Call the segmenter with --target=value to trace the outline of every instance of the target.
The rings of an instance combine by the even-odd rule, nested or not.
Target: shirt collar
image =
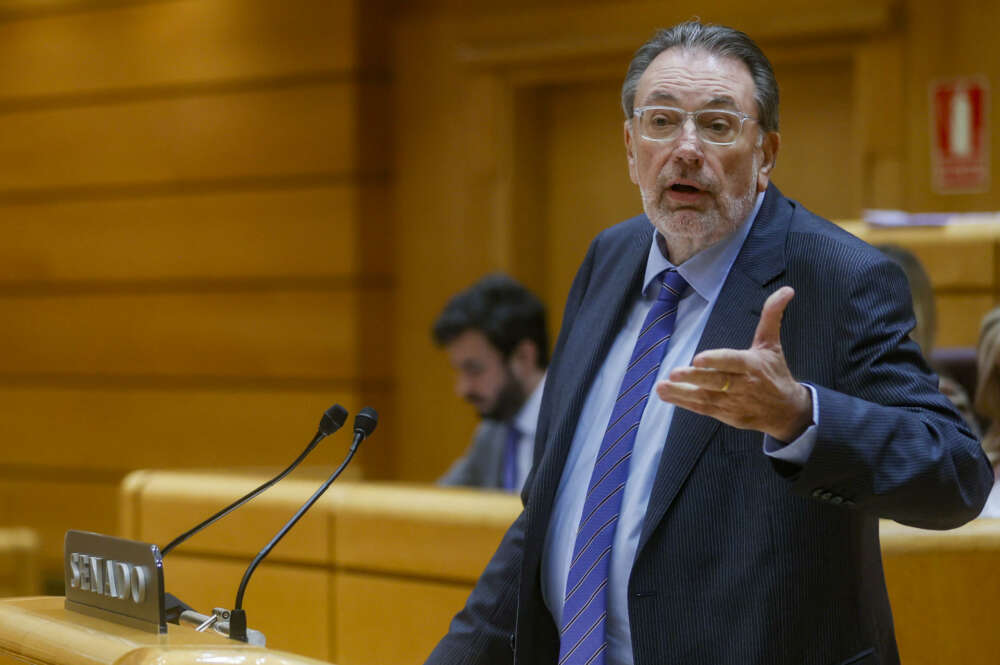
[[[514,417],[511,422],[518,431],[523,435],[527,435],[533,438],[537,423],[546,375],[543,375],[538,384]]]
[[[676,268],[692,289],[708,302],[712,302],[718,294],[743,244],[762,205],[764,192],[757,195],[753,209],[736,231],[710,247],[699,252],[679,266],[675,266],[665,257],[658,244],[659,232],[655,232],[648,256],[642,292],[646,295],[653,280],[665,269]]]

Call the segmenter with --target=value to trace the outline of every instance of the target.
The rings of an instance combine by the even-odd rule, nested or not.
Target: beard
[[[515,416],[526,400],[527,396],[523,388],[511,371],[506,368],[504,383],[500,388],[492,404],[483,406],[478,412],[482,418],[500,421],[505,421]]]
[[[650,190],[640,186],[640,190],[644,211],[656,229],[668,240],[672,237],[682,237],[697,240],[701,250],[709,247],[737,229],[753,209],[757,194],[756,187],[759,159],[754,154],[751,175],[743,194],[729,195],[721,191],[720,183],[711,178],[689,173],[682,169],[670,173],[664,172],[659,175],[654,188]],[[680,178],[692,180],[699,183],[699,188],[709,193],[717,204],[704,211],[687,208],[670,209],[668,200],[665,195],[670,182]]]

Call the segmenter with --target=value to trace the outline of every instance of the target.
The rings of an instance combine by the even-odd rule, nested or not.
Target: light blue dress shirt
[[[650,287],[656,275],[672,265],[662,254],[654,237],[647,261],[642,295],[631,309],[588,393],[563,471],[546,537],[542,565],[542,594],[557,626],[561,626],[566,581],[586,492],[611,411],[641,326],[656,297],[656,291]],[[629,467],[629,476],[622,500],[621,515],[614,535],[608,584],[607,661],[608,665],[632,665],[633,661],[628,613],[627,588],[648,502],[675,408],[672,404],[663,401],[653,392],[643,411]],[[689,365],[720,291],[757,215],[763,200],[763,194],[759,194],[754,208],[747,220],[730,236],[676,267],[691,287],[679,303],[674,332],[656,380],[664,380],[672,369]],[[766,453],[805,462],[815,439],[815,425],[788,447],[780,442],[765,442]],[[813,391],[814,423],[816,423],[816,399]]]

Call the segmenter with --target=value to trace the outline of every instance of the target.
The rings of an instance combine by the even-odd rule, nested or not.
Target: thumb
[[[763,305],[761,317],[756,330],[752,347],[780,347],[780,328],[783,315],[786,307],[795,294],[791,287],[785,286],[770,295]]]

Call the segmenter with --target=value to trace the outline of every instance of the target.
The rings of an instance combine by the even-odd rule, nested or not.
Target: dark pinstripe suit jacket
[[[926,528],[951,528],[977,516],[991,486],[992,472],[978,444],[938,387],[908,332],[913,324],[909,292],[902,270],[871,247],[787,199],[772,185],[752,230],[722,289],[698,348],[749,347],[766,297],[784,284],[796,289],[781,328],[783,350],[795,378],[817,386],[820,414],[816,447],[803,469],[770,460],[762,452],[762,434],[734,428],[681,409],[675,412],[650,500],[629,585],[629,613],[636,665],[753,664],[824,665],[899,662],[882,570],[877,525],[879,516]],[[509,663],[554,664],[558,653],[558,634],[540,593],[540,560],[551,508],[586,392],[639,289],[653,228],[642,215],[607,230],[595,239],[573,283],[545,390],[537,435],[535,470],[523,493],[525,508],[503,540],[466,605],[427,662],[436,664]]]

